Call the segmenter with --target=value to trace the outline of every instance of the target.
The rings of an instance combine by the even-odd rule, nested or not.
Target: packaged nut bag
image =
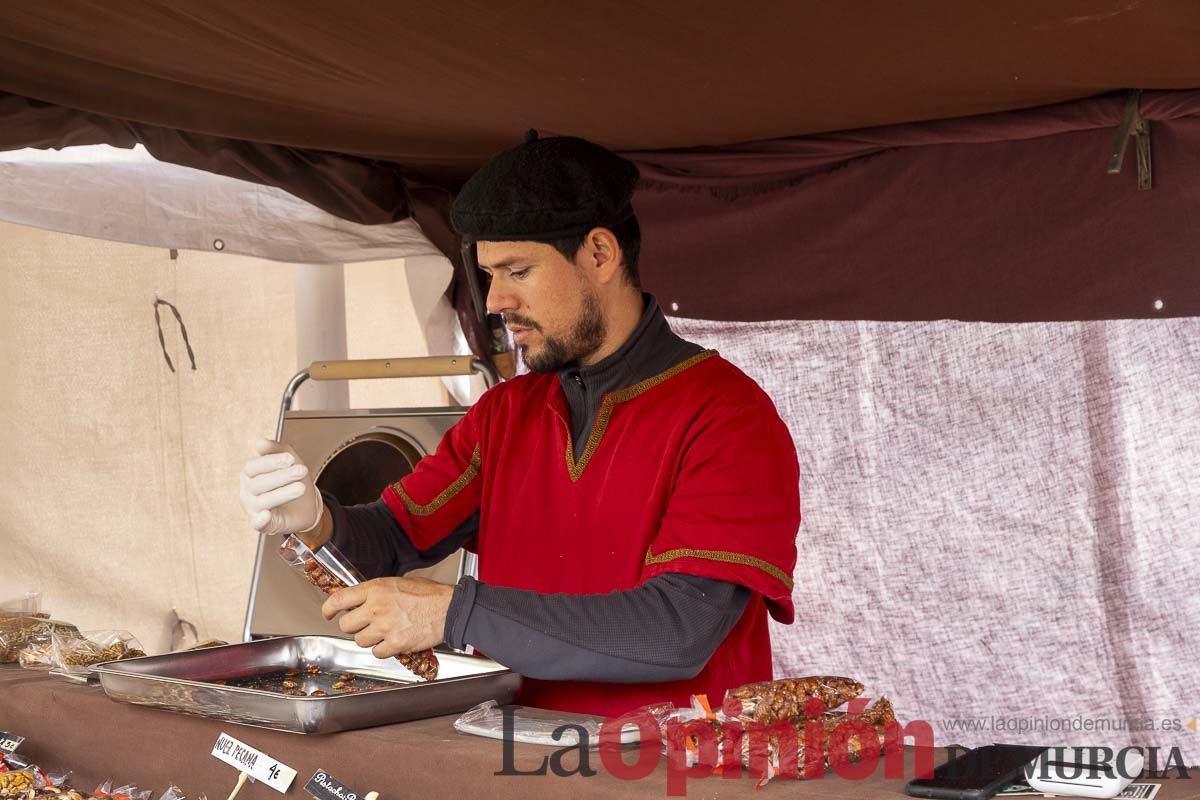
[[[0,771],[0,800],[84,800],[83,796],[70,788],[66,782],[66,775],[48,775],[35,765],[29,764],[23,768]]]
[[[331,594],[336,590],[363,582],[364,578],[343,554],[329,542],[321,547],[321,560],[295,534],[287,534],[278,551],[280,556],[310,583],[325,594]],[[426,681],[436,680],[440,664],[433,649],[417,653],[404,653],[394,657],[416,676]]]
[[[10,798],[21,798],[29,794],[34,793],[44,785],[44,781],[31,768],[22,770],[6,771],[0,774],[0,798],[6,800]]]
[[[883,755],[888,745],[886,725],[897,722],[890,700],[881,696],[873,706],[860,713],[829,712],[821,716],[820,747],[822,767],[835,768],[834,759],[843,759],[851,763],[858,763],[868,751],[874,751],[874,755]],[[795,742],[800,743],[794,759],[784,751],[777,735],[769,731],[765,755],[766,762],[763,776],[758,785],[762,785],[775,776],[800,777],[805,767],[806,746],[810,745],[808,726],[813,720],[788,722],[796,731]],[[831,753],[830,739],[839,726],[849,721],[866,722],[869,731],[855,730],[845,739],[845,752]],[[748,768],[754,767],[755,755],[751,749],[751,737],[745,736],[740,740],[741,758],[743,765]]]
[[[115,788],[111,788],[111,781],[106,781],[102,786],[97,788],[93,793],[93,798],[102,798],[106,800],[148,800],[153,795],[153,790],[140,790],[134,785],[128,784]]]
[[[822,719],[836,724],[846,720],[854,720],[861,721],[873,726],[880,726],[897,721],[891,701],[885,696],[881,696],[869,707],[860,712],[852,714],[845,712],[830,711],[824,714]]]
[[[827,712],[814,719],[783,720],[756,725],[757,721],[736,720],[727,716],[723,710],[712,712],[705,695],[693,695],[690,708],[676,709],[660,719],[664,749],[683,756],[687,768],[700,764],[718,771],[735,760],[759,778],[755,788],[760,788],[775,777],[801,778],[807,768],[806,747],[819,745],[820,767],[835,768],[834,759],[859,762],[869,750],[879,755],[900,744],[899,736],[889,741],[886,727],[897,722],[891,702],[883,696],[870,707],[858,713]],[[867,728],[859,727],[849,733],[845,741],[845,752],[830,753],[830,740],[840,725],[849,721],[865,723]],[[711,728],[710,746],[706,754],[697,731],[692,726],[698,725]],[[808,728],[814,723],[818,725],[816,739]],[[690,724],[687,728],[670,723]]]
[[[0,663],[13,663],[19,660],[21,651],[32,644],[49,644],[51,634],[56,631],[63,635],[78,635],[78,629],[69,623],[51,620],[39,614],[35,615],[0,617]]]
[[[864,688],[861,683],[851,678],[831,676],[808,676],[748,684],[727,691],[722,707],[725,715],[731,719],[767,723],[779,721],[798,721],[810,717],[805,708],[808,701],[815,698],[823,705],[822,711],[831,710],[860,695]]]
[[[20,666],[25,669],[44,670],[52,669],[55,665],[53,646],[48,635],[44,640],[32,642],[27,645],[18,652],[18,661]]]
[[[66,636],[52,633],[51,642],[53,651],[54,667],[63,672],[72,675],[87,675],[90,666],[104,662],[142,657],[146,655],[140,644],[133,635],[125,631],[111,630],[85,632],[79,636]]]

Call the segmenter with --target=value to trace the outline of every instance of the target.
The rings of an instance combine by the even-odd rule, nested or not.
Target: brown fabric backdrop
[[[401,164],[409,174],[446,185],[461,179],[492,153],[517,141],[526,127],[584,136],[619,150],[720,145],[1044,105],[1129,87],[1174,89],[1200,87],[1200,5],[1190,0],[1007,0],[997,3],[926,0],[917,4],[864,0],[848,3],[771,3],[753,10],[721,0],[662,0],[652,3],[297,3],[290,0],[105,0],[58,0],[52,3],[0,2],[0,91],[134,122],[216,136],[381,158]]]
[[[0,3],[0,148],[104,142],[126,147],[139,140],[160,159],[283,188],[334,214],[368,224],[416,215],[457,266],[457,242],[445,228],[446,195],[487,156],[517,140],[524,127],[581,135],[635,155],[648,178],[635,203],[646,224],[645,281],[680,316],[725,320],[950,318],[1017,321],[1185,315],[1197,313],[1197,271],[1188,268],[1194,245],[1186,223],[1198,101],[1191,92],[1146,97],[1143,113],[1155,122],[1156,189],[1137,193],[1132,165],[1115,179],[1103,173],[1121,103],[1115,97],[963,119],[964,115],[1033,106],[1131,86],[1177,88],[1200,86],[1200,5],[1184,0],[1140,3],[1123,0],[1017,0],[991,7],[938,0],[913,9],[892,3],[796,4],[753,15],[719,2],[657,4],[652,8],[431,6],[322,8],[276,0],[157,3],[64,1],[46,5]],[[475,350],[484,351],[484,336],[471,315],[460,268],[453,295]],[[941,120],[816,138],[779,138],[931,118]]]
[[[644,228],[643,281],[678,316],[718,320],[821,319],[939,319],[1018,321],[1190,316],[1200,313],[1200,272],[1190,268],[1200,235],[1187,221],[1199,190],[1193,178],[1200,163],[1200,92],[1150,92],[1141,100],[1141,113],[1152,125],[1154,189],[1139,192],[1132,145],[1122,174],[1110,177],[1104,170],[1125,101],[1120,94],[1029,110],[711,149],[631,153],[645,176],[634,202]],[[398,166],[349,156],[215,138],[113,120],[9,96],[0,98],[0,141],[14,147],[106,142],[127,147],[140,140],[160,159],[283,188],[337,215],[363,222],[387,222],[411,213],[459,270],[453,297],[475,352],[483,352],[485,338],[475,321],[461,274],[458,242],[446,220],[451,194],[444,187],[407,185]]]
[[[336,216],[364,224],[385,224],[410,216],[404,179],[398,166],[364,158],[201,134],[92,114],[0,92],[0,149],[38,148],[43,149],[99,144],[128,148],[140,143],[157,159],[239,179],[277,187],[295,195]]]
[[[642,260],[643,282],[678,316],[716,320],[824,319],[927,320],[945,318],[994,321],[1077,320],[1200,315],[1200,270],[1194,269],[1200,230],[1192,221],[1200,187],[1200,92],[1168,92],[1143,95],[1140,111],[1151,123],[1154,189],[1138,190],[1135,147],[1130,143],[1121,175],[1105,174],[1125,97],[1103,97],[1032,110],[691,152],[634,154],[645,178],[633,202],[646,231]]]

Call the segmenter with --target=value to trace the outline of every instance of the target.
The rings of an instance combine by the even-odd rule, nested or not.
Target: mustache
[[[502,319],[505,325],[515,325],[532,329],[541,332],[540,325],[534,321],[526,317],[516,314],[503,314]]]

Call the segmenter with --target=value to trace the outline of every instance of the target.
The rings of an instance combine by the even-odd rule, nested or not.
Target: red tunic
[[[631,387],[605,395],[586,448],[578,463],[573,457],[568,408],[556,374],[523,375],[490,389],[446,435],[435,454],[422,460],[413,473],[385,490],[382,496],[418,549],[428,549],[478,509],[481,525],[474,548],[479,556],[479,579],[488,584],[546,593],[593,594],[634,588],[662,572],[684,573],[738,583],[754,591],[744,612],[700,673],[688,680],[651,685],[525,679],[517,701],[531,706],[611,716],[657,701],[685,705],[692,693],[706,693],[717,703],[727,688],[773,677],[767,613],[786,625],[794,618],[791,590],[799,522],[798,467],[793,441],[768,395],[752,380],[714,351],[706,351]]]

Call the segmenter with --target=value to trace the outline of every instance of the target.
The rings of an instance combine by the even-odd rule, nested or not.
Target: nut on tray
[[[288,534],[279,548],[279,555],[311,584],[327,595],[339,589],[362,582],[363,578],[344,555],[330,543],[321,547],[319,556],[311,550],[295,534]],[[437,679],[439,666],[436,654],[431,649],[420,652],[399,654],[394,658],[420,679],[430,681]]]
[[[102,664],[92,667],[107,694],[115,700],[205,716],[226,721],[300,733],[323,733],[355,729],[461,712],[483,701],[512,702],[521,677],[491,660],[449,652],[438,653],[442,671],[437,681],[419,681],[395,659],[380,660],[350,640],[329,636],[291,636]],[[284,680],[296,683],[295,688],[284,689]]]

